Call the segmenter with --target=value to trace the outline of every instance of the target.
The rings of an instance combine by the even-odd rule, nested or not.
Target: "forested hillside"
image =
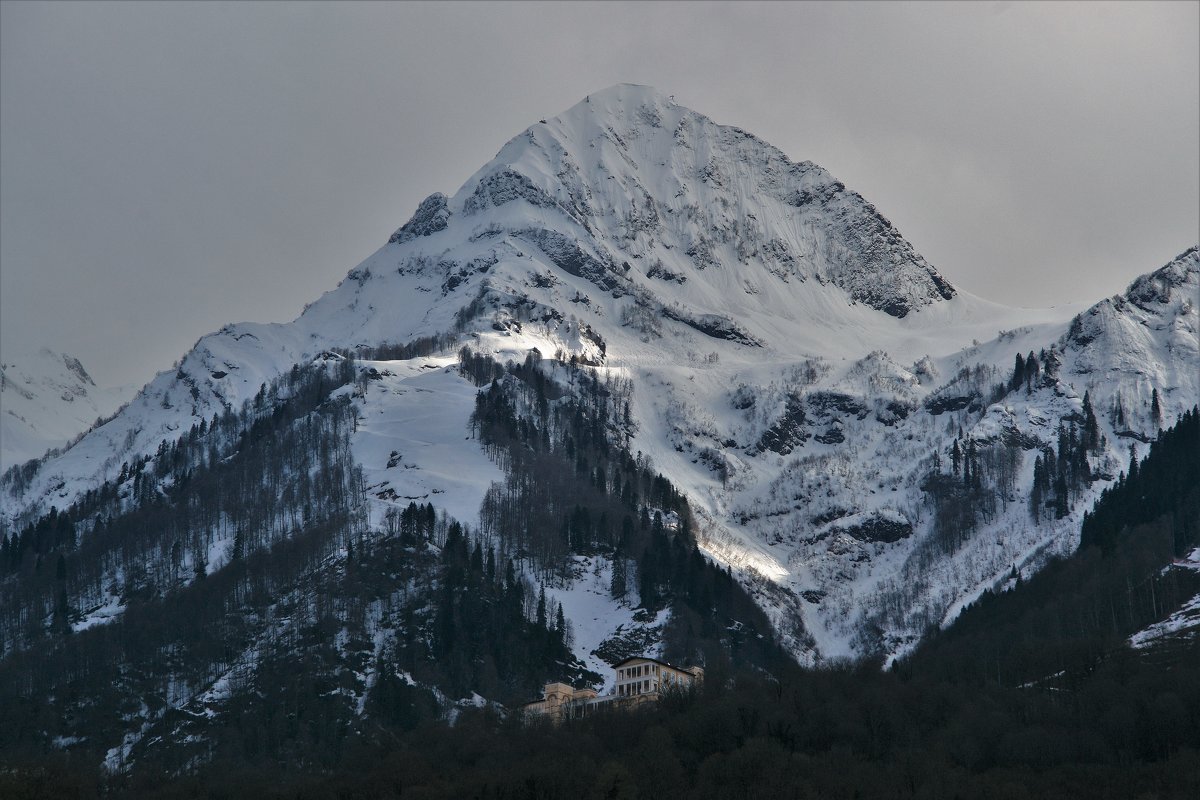
[[[1154,443],[1087,516],[1081,550],[999,596],[989,594],[907,660],[882,673],[875,666],[813,671],[783,665],[769,675],[716,670],[702,691],[672,699],[657,710],[572,723],[563,729],[523,728],[483,713],[425,745],[396,753],[355,780],[365,795],[407,779],[418,796],[743,797],[917,796],[922,797],[1194,797],[1200,790],[1200,639],[1184,639],[1158,650],[1139,652],[1125,644],[1129,634],[1166,615],[1200,589],[1195,571],[1169,568],[1174,559],[1196,546],[1200,507],[1200,415],[1193,409]],[[462,753],[450,774],[433,768],[452,753]],[[334,784],[308,789],[318,797]]]
[[[383,529],[366,536],[361,481],[346,449],[356,418],[352,399],[374,370],[336,353],[267,387],[241,411],[196,428],[64,512],[56,509],[5,544],[3,625],[8,656],[0,662],[0,751],[5,765],[50,763],[70,774],[92,775],[100,764],[120,786],[119,774],[181,773],[194,768],[341,770],[343,754],[386,745],[419,725],[442,725],[466,708],[499,702],[510,708],[535,697],[548,679],[585,685],[604,680],[571,655],[572,626],[545,589],[568,580],[579,556],[611,563],[611,597],[635,606],[644,625],[605,642],[598,656],[608,663],[662,643],[670,657],[688,663],[757,665],[774,670],[788,662],[762,612],[727,571],[714,567],[697,549],[688,502],[665,478],[622,446],[621,391],[568,362],[503,364],[462,351],[460,368],[480,386],[473,423],[480,441],[506,469],[507,481],[488,494],[477,530],[415,502],[384,518]],[[115,602],[120,613],[101,616]]]
[[[1072,691],[1089,682],[1094,671],[1107,660],[1136,660],[1125,643],[1132,634],[1164,618],[1200,592],[1200,570],[1172,567],[1172,563],[1200,544],[1200,418],[1194,408],[1152,445],[1145,457],[1132,459],[1129,475],[1122,475],[1084,518],[1080,549],[1068,558],[1057,559],[1033,577],[1019,576],[1016,589],[998,595],[988,591],[945,632],[928,643],[900,669],[950,679],[1059,692]],[[1200,664],[1200,640],[1179,639],[1172,644],[1179,649],[1169,663],[1191,659]]]
[[[101,777],[78,753],[11,759],[0,783],[4,796],[96,796],[112,790],[156,797],[198,796],[491,798],[782,797],[1194,797],[1200,790],[1200,664],[1196,643],[1163,651],[1132,651],[1123,638],[1200,587],[1165,567],[1195,540],[1198,413],[1192,411],[1159,439],[1089,515],[1089,534],[1079,552],[998,596],[986,596],[910,658],[885,671],[877,663],[809,671],[779,658],[766,670],[745,668],[746,658],[712,659],[702,688],[638,711],[610,713],[551,727],[489,705],[460,707],[449,726],[436,712],[438,697],[382,666],[362,692],[372,655],[362,635],[337,629],[429,565],[443,596],[423,632],[400,643],[394,657],[402,675],[471,685],[488,679],[471,665],[484,663],[511,686],[531,685],[534,674],[567,677],[562,627],[519,611],[522,591],[510,565],[501,579],[494,552],[452,523],[441,532],[429,512],[414,505],[397,522],[396,534],[375,547],[349,548],[322,575],[318,593],[352,614],[329,610],[293,644],[303,658],[268,659],[251,678],[262,697],[247,696],[218,713],[217,747],[188,774],[166,785],[146,771]],[[581,520],[621,511],[621,495],[646,491],[687,520],[668,483],[636,471],[636,463],[591,434],[620,423],[597,410],[608,406],[599,383],[583,394],[597,402],[566,411],[549,447],[542,415],[515,412],[551,389],[532,364],[503,366],[465,354],[463,365],[482,386],[477,421],[485,441],[533,464],[551,460],[574,499],[554,509],[562,557],[576,547],[617,553],[621,547],[653,553],[657,537],[668,535],[656,522],[587,527]],[[654,602],[689,607],[707,590],[719,608],[738,609],[737,595],[720,589],[720,572],[686,567],[686,558],[653,580]],[[49,716],[51,707],[8,698],[5,718]],[[367,714],[355,724],[339,698],[356,697]],[[1157,481],[1176,479],[1189,490],[1155,496]],[[200,714],[176,714],[173,721],[186,731]],[[685,547],[683,521],[665,551]],[[1115,520],[1111,536],[1090,534],[1105,519]],[[213,592],[211,578],[187,591]],[[322,669],[340,661],[359,671]],[[410,606],[398,609],[412,620],[421,614]],[[600,473],[616,491],[598,488]],[[569,443],[577,458],[562,462]],[[717,641],[700,638],[706,653]]]

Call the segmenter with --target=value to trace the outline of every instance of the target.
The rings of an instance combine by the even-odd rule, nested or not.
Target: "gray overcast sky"
[[[170,365],[200,336],[230,321],[287,321],[384,242],[429,192],[452,191],[522,129],[617,81],[652,84],[698,112],[756,133],[796,160],[813,159],[872,201],[935,266],[960,288],[1010,304],[1041,305],[1106,297],[1197,241],[1200,216],[1200,3],[926,4],[400,4],[4,3],[0,3],[0,356],[45,344],[78,355],[101,383],[141,382]]]

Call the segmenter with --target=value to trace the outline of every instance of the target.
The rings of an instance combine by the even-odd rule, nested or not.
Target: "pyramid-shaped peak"
[[[662,274],[700,287],[699,273],[727,273],[749,295],[759,290],[744,287],[808,281],[839,287],[849,299],[896,317],[954,296],[955,291],[871,204],[812,162],[792,162],[783,152],[742,129],[717,123],[649,85],[618,84],[590,94],[563,113],[533,125],[513,138],[451,197],[430,195],[389,243],[403,244],[447,231],[438,242],[452,241],[460,225],[469,237],[502,232],[560,250],[581,239],[597,265],[630,265],[618,273],[596,267],[594,283],[609,291],[642,275],[652,287]],[[688,287],[699,304],[703,293]]]
[[[672,97],[652,86],[628,83],[619,83],[590,94],[581,103],[598,109],[637,107],[643,105],[656,105],[666,107],[675,104]]]
[[[687,111],[676,104],[673,97],[651,86],[626,83],[620,83],[589,94],[577,103],[556,117],[558,121],[569,122],[598,117],[611,121],[623,120],[632,123],[644,122],[672,109]]]

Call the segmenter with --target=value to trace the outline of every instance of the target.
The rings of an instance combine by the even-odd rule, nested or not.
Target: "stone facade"
[[[681,668],[653,658],[634,657],[626,659],[614,666],[616,680],[612,693],[600,696],[592,689],[575,689],[567,684],[555,682],[546,684],[541,699],[520,707],[526,715],[549,716],[556,720],[582,717],[606,709],[635,707],[647,702],[657,702],[664,692],[676,689],[685,690],[703,681],[703,669],[699,667]]]

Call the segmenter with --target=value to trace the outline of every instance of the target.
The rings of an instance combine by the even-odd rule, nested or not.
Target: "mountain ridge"
[[[122,465],[154,455],[162,443],[254,399],[273,378],[332,351],[455,334],[488,355],[521,363],[532,351],[575,359],[609,378],[632,381],[633,445],[684,490],[703,525],[697,536],[708,557],[736,570],[801,661],[904,652],[921,633],[1007,574],[1015,560],[1030,568],[1071,543],[1081,509],[1098,490],[1092,482],[1070,490],[1070,513],[1025,531],[1034,454],[1057,447],[1056,426],[1083,417],[1082,397],[1089,391],[1111,445],[1089,452],[1095,474],[1117,474],[1129,456],[1114,444],[1128,431],[1151,438],[1150,393],[1157,388],[1164,423],[1189,407],[1198,389],[1185,368],[1195,352],[1195,305],[1184,302],[1197,272],[1195,247],[1181,255],[1166,274],[1134,280],[1125,301],[1104,300],[1077,316],[1076,308],[1010,309],[957,290],[919,255],[872,205],[811,162],[796,162],[742,130],[717,124],[652,90],[620,84],[514,137],[452,196],[431,194],[385,244],[289,324],[233,324],[202,338],[175,368],[152,379],[127,410],[19,483],[10,481],[5,523],[12,529],[122,474]],[[401,497],[445,498],[466,523],[496,470],[484,451],[445,426],[431,442],[410,441],[416,467],[402,475],[386,466],[394,433],[368,419],[410,420],[427,390],[445,391],[454,408],[475,390],[451,381],[435,388],[421,370],[448,369],[456,359],[446,354],[360,365],[386,375],[358,398],[365,416],[352,446],[373,491]],[[939,532],[932,518],[950,513],[924,489],[948,477],[951,446],[994,454],[996,485],[981,486],[997,510],[972,524],[969,540],[929,555]],[[1013,355],[1039,352],[1039,378],[997,398],[994,385],[1009,383]],[[392,500],[374,499],[369,524],[379,526]],[[455,462],[464,481],[438,473],[437,460]],[[1111,386],[1098,380],[1116,366]]]
[[[0,473],[17,464],[41,457],[50,449],[64,447],[75,437],[89,430],[97,420],[113,413],[132,392],[123,387],[110,389],[98,387],[77,358],[43,347],[36,351],[11,358],[0,368]]]

